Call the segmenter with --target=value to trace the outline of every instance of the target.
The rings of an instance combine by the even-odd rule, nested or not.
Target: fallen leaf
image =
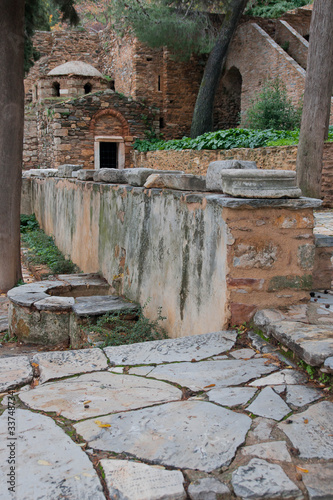
[[[204,386],[204,388],[208,388],[215,387],[216,384],[209,384],[211,385]]]
[[[61,415],[62,409],[60,409],[56,414],[57,418],[58,417]]]
[[[45,460],[38,460],[38,464],[40,465],[49,466],[53,465],[51,463]]]
[[[91,402],[91,400],[86,400],[88,401],[84,401],[83,404],[83,405],[87,404]]]
[[[308,419],[305,419],[303,420],[304,424],[308,424],[309,420],[308,422]]]
[[[109,424],[104,424],[100,421],[99,420],[95,420],[95,423],[101,428],[107,428],[112,426]]]
[[[300,471],[300,472],[307,473],[308,473],[308,470],[299,466],[296,466],[296,469]]]
[[[32,366],[37,368],[38,367],[40,366],[36,363],[32,362],[31,364]]]

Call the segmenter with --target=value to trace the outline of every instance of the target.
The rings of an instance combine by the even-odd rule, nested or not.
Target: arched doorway
[[[241,103],[242,77],[240,71],[234,66],[225,72],[221,79],[217,93],[215,98],[213,120],[214,130],[233,128],[237,127],[240,122]]]

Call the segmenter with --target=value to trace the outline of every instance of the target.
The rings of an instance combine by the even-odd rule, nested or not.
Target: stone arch
[[[234,128],[238,126],[240,122],[241,102],[242,82],[242,77],[238,67],[233,66],[225,72],[222,77],[220,82],[218,91],[216,95],[214,109],[214,130],[232,128]]]
[[[90,131],[94,133],[94,135],[99,134],[101,131],[96,130],[98,126],[98,122],[104,121],[106,126],[109,125],[109,131],[110,135],[120,135],[124,137],[129,135],[129,126],[127,121],[120,112],[112,109],[105,109],[97,112],[93,117],[90,123]],[[117,130],[119,126],[120,130],[115,132],[112,129],[112,125],[117,125]],[[118,124],[115,122],[119,122]]]

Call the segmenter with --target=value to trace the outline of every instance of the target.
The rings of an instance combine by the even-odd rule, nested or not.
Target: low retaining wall
[[[308,300],[311,287],[314,256],[313,219],[312,207],[320,205],[320,201],[303,198],[298,200],[255,200],[237,199],[220,194],[186,192],[79,181],[52,177],[23,179],[25,196],[30,196],[32,209],[46,233],[54,235],[56,243],[63,253],[68,256],[85,272],[101,272],[116,293],[143,304],[149,299],[146,312],[149,317],[156,317],[157,309],[161,306],[169,336],[174,337],[217,331],[250,320],[257,308],[274,307],[300,303]]]
[[[280,146],[278,147],[266,147],[253,149],[249,148],[241,148],[226,150],[210,150],[154,151],[143,153],[133,150],[131,153],[131,166],[136,167],[152,168],[163,170],[182,170],[186,173],[204,175],[206,174],[209,163],[218,160],[227,160],[234,159],[250,161],[255,161],[259,169],[271,169],[296,170],[297,146]],[[333,208],[333,143],[326,143],[324,146],[322,180],[322,192],[323,206]]]

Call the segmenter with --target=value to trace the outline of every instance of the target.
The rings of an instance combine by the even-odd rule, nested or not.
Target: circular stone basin
[[[255,198],[299,198],[302,194],[300,189],[296,185],[296,172],[283,170],[271,170],[247,169],[241,170],[229,169],[221,170],[222,188],[223,192],[236,197]]]
[[[73,275],[59,275],[57,280],[51,280],[36,282],[11,289],[7,294],[10,301],[9,308],[9,330],[11,335],[16,335],[19,341],[24,343],[53,346],[58,345],[69,346],[75,348],[82,347],[86,340],[81,328],[87,318],[99,316],[111,312],[130,310],[133,314],[137,314],[139,306],[114,295],[110,295],[110,287],[106,280],[96,274],[75,274]]]

